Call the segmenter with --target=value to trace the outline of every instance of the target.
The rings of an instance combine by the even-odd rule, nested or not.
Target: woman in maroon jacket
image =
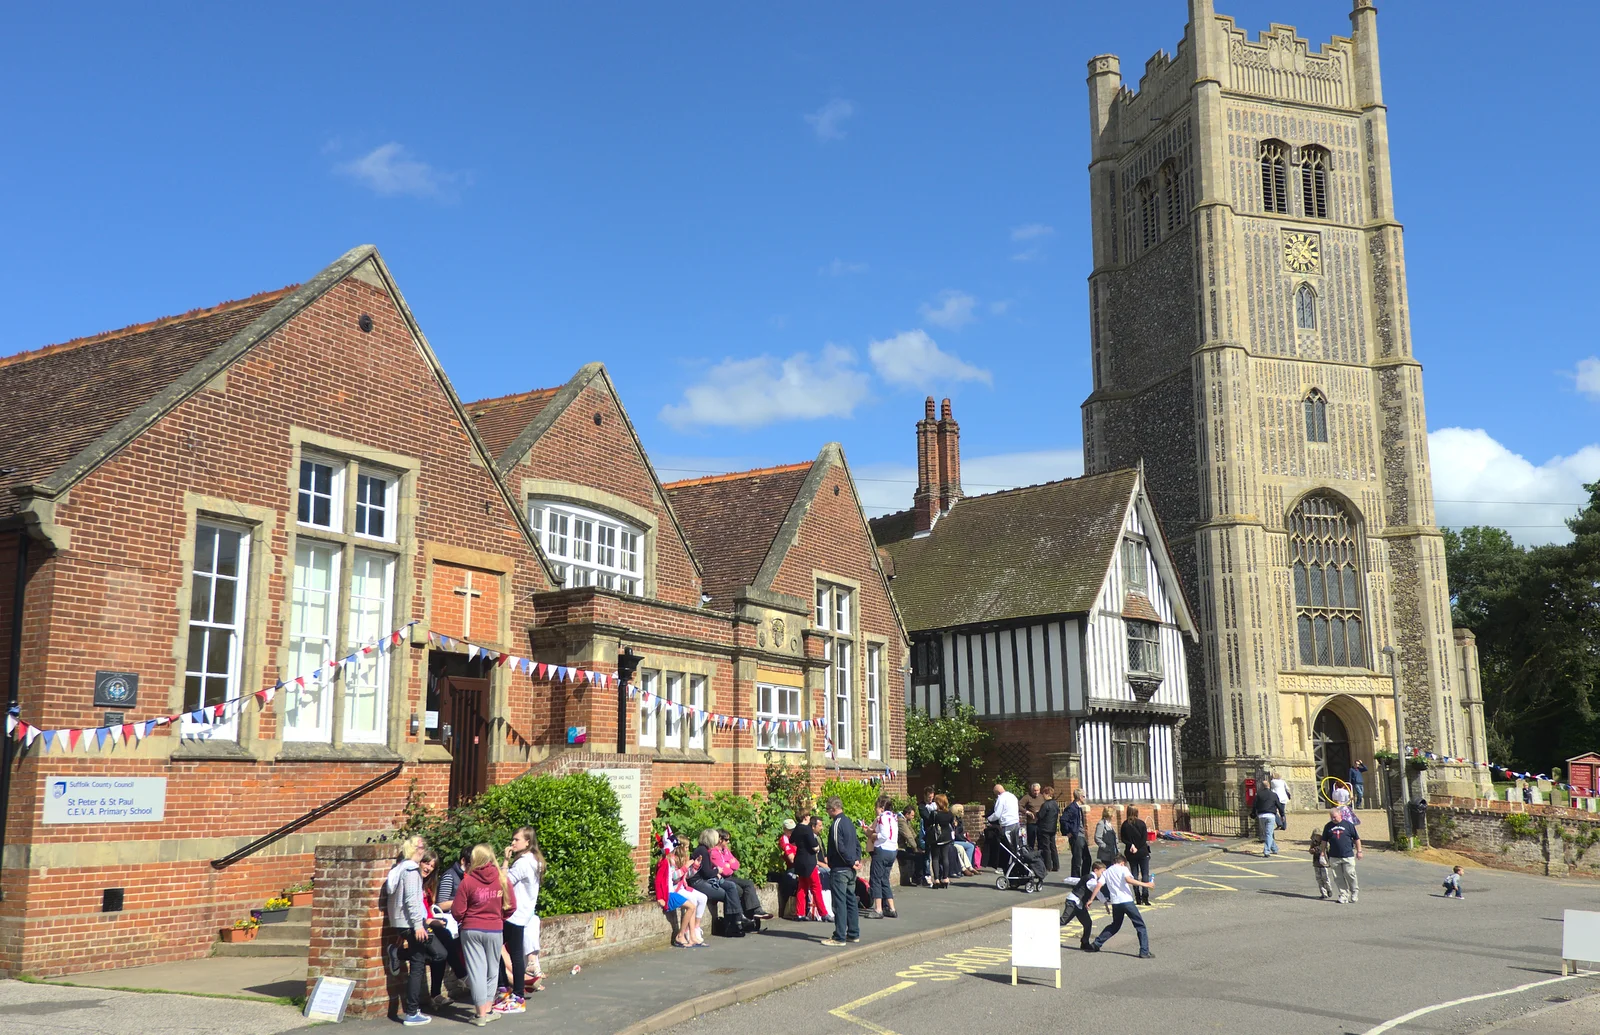
[[[467,975],[476,1012],[473,1023],[479,1026],[487,1025],[496,987],[501,950],[504,920],[515,910],[514,894],[489,845],[479,844],[472,849],[468,870],[456,892],[451,911],[460,928],[461,944],[467,967]]]

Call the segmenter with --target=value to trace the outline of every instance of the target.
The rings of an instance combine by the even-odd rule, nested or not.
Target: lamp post
[[[627,646],[617,655],[617,679],[618,685],[617,716],[617,755],[628,754],[627,722],[628,700],[628,690],[639,664],[643,659],[641,655],[636,655],[631,646]]]
[[[1389,658],[1395,714],[1396,745],[1399,758],[1399,774],[1407,844],[1410,848],[1414,834],[1411,818],[1409,786],[1406,769],[1408,759],[1405,738],[1403,709],[1401,697],[1399,664],[1397,652],[1393,646],[1385,646],[1380,651]]]

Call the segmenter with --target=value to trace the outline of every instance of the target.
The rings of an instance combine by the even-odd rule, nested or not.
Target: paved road
[[[1374,852],[1361,865],[1361,901],[1343,906],[1318,900],[1306,857],[1296,851],[1270,860],[1242,853],[1215,854],[1158,879],[1157,902],[1147,912],[1155,960],[1140,960],[1130,927],[1094,956],[1076,951],[1077,925],[1064,937],[1062,989],[1049,972],[1024,973],[1025,987],[1010,986],[1009,926],[998,925],[900,951],[670,1029],[677,1035],[733,1035],[793,1029],[800,1017],[809,1035],[908,1035],[985,1030],[1137,1031],[1173,1035],[1226,1032],[1232,1035],[1358,1035],[1419,1008],[1546,980],[1559,973],[1560,917],[1562,908],[1600,909],[1600,886],[1480,870],[1469,870],[1465,901],[1445,900],[1437,894],[1444,869]],[[1393,1029],[1395,1035],[1473,1032],[1548,1004],[1553,999],[1600,993],[1600,978],[1585,977],[1434,1011]]]
[[[299,1012],[291,1007],[229,999],[178,995],[153,995],[100,989],[0,981],[0,1033],[115,1033],[123,1035],[272,1035],[306,1025]]]

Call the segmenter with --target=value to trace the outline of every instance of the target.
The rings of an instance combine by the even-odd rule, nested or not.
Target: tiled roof
[[[1138,474],[1134,468],[961,499],[924,537],[912,538],[902,512],[872,521],[875,535],[893,557],[895,576],[890,586],[909,632],[954,627],[1046,615],[1089,612],[1111,563]]]
[[[45,479],[278,303],[293,286],[236,301],[0,359],[0,414],[4,414],[4,433],[0,435],[0,517],[14,512],[18,501],[9,488]]]
[[[813,464],[807,462],[744,472],[711,476],[666,484],[665,490],[703,570],[704,591],[711,596],[711,607],[731,611],[735,592],[753,583]]]
[[[1135,592],[1128,592],[1125,597],[1120,613],[1126,618],[1157,623],[1161,622],[1161,617],[1150,600],[1142,594]]]
[[[552,387],[467,403],[465,409],[473,421],[478,434],[493,457],[498,461],[516,439],[558,392],[560,388]]]

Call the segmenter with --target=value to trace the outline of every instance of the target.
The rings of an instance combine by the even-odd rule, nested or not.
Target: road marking
[[[880,1035],[898,1035],[889,1029],[853,1015],[851,1011],[880,1000],[914,985],[917,982],[908,980],[899,983],[831,1010],[830,1014],[858,1025]]]
[[[1461,998],[1417,1009],[1369,1029],[1364,1035],[1380,1035],[1421,1016],[1437,1011],[1465,1004],[1520,992],[1584,976],[1593,976],[1575,974],[1537,981],[1499,991]]]

